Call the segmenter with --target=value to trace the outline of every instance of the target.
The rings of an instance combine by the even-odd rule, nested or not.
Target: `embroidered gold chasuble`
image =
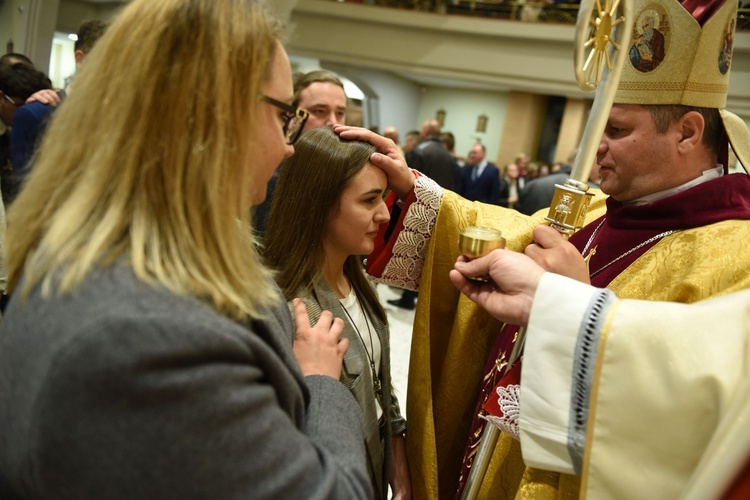
[[[414,495],[418,499],[453,498],[486,361],[502,325],[460,294],[447,277],[459,254],[457,244],[459,232],[468,225],[493,227],[502,230],[509,249],[521,251],[530,243],[533,228],[542,222],[546,211],[528,217],[513,211],[466,201],[453,193],[445,191],[423,268],[412,343],[407,404],[410,425],[407,445]],[[711,296],[727,293],[750,286],[750,273],[746,256],[750,250],[750,225],[745,221],[729,220],[695,229],[688,229],[666,236],[615,278],[608,287],[623,298],[692,302]],[[498,442],[479,495],[483,499],[516,498],[520,499],[577,498],[579,489],[578,477],[526,468],[522,460],[519,442],[503,434]],[[604,195],[598,192],[585,219],[587,224],[605,213]],[[498,356],[498,363],[503,364],[511,352]]]
[[[486,358],[502,325],[457,291],[447,277],[459,254],[457,242],[461,228],[473,225],[501,228],[509,249],[521,250],[531,242],[532,229],[541,223],[542,217],[527,217],[518,212],[467,201],[449,191],[444,191],[439,213],[422,269],[420,297],[415,315],[407,396],[407,413],[410,422],[407,447],[413,491],[416,499],[453,498],[458,475]]]

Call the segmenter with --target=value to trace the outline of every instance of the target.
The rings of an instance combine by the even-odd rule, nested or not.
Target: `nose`
[[[597,154],[604,154],[607,150],[606,136],[607,135],[603,134],[600,140],[597,150]]]
[[[284,158],[288,158],[292,156],[294,153],[294,146],[292,145],[287,144],[285,147]]]
[[[326,125],[332,127],[338,125],[345,125],[344,121],[339,119],[339,117],[336,110],[332,110],[328,115],[326,121]]]
[[[384,201],[381,201],[378,206],[377,210],[376,210],[374,219],[376,223],[381,224],[390,220],[390,214],[387,206]]]
[[[605,134],[601,139],[597,148],[596,157],[596,161],[599,162],[605,157],[608,151],[608,145]]]

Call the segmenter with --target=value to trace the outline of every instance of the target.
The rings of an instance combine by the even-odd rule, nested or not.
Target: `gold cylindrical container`
[[[461,252],[469,261],[486,255],[496,249],[504,248],[506,241],[501,232],[497,230],[489,228],[474,226],[470,226],[465,228],[459,237],[459,248]]]
[[[506,241],[499,230],[489,228],[474,226],[468,226],[459,234],[459,249],[464,257],[468,260],[471,260],[488,255],[492,250],[505,248]],[[490,277],[475,277],[474,280],[482,282],[488,282]]]

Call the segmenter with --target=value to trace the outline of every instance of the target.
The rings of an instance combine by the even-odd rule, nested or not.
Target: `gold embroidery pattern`
[[[632,91],[687,91],[713,93],[726,93],[728,90],[728,85],[724,84],[709,84],[697,82],[628,82],[622,81],[619,86],[620,89]]]

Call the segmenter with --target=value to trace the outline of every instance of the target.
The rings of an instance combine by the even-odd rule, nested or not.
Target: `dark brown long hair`
[[[295,145],[295,154],[281,166],[264,240],[265,246],[264,255],[266,264],[277,271],[276,279],[287,300],[294,299],[300,287],[311,287],[314,282],[322,278],[321,269],[325,259],[323,240],[327,219],[339,209],[340,195],[354,176],[364,168],[375,148],[367,142],[341,140],[330,128],[322,127],[311,131],[302,136]],[[363,272],[359,257],[352,255],[347,258],[344,264],[344,271],[358,297],[383,321],[387,320],[385,313]]]

